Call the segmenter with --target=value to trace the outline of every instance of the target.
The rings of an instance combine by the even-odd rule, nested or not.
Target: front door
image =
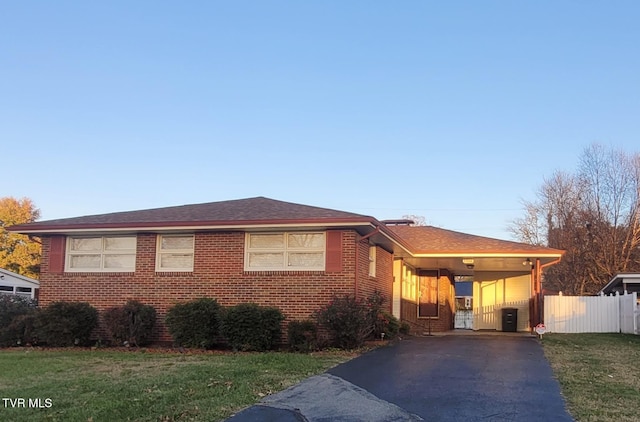
[[[420,271],[418,279],[419,283],[418,317],[438,317],[438,311],[439,307],[438,300],[438,271]]]

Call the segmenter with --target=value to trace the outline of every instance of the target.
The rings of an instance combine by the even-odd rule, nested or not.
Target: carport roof
[[[467,255],[471,256],[490,255],[513,255],[537,257],[543,256],[560,257],[564,251],[557,249],[503,240],[468,234],[439,228],[431,226],[415,226],[401,225],[395,226],[391,225],[387,227],[409,244],[414,255]]]
[[[388,229],[401,239],[408,245],[411,255],[401,257],[408,263],[417,268],[445,268],[457,275],[471,275],[479,271],[501,271],[526,273],[532,269],[537,261],[544,266],[557,262],[562,256],[564,251],[551,248],[479,236],[428,226],[388,225]]]

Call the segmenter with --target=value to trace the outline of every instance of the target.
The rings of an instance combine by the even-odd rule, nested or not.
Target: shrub
[[[244,303],[225,309],[221,321],[221,329],[222,333],[234,350],[251,351],[261,351],[273,349],[275,345],[279,343],[281,335],[281,324],[284,319],[283,315],[279,309],[271,307],[262,307],[254,303]]]
[[[307,353],[318,349],[318,333],[317,324],[311,320],[305,320],[301,321],[291,321],[288,325],[288,343],[291,350]]]
[[[6,329],[5,333],[8,335],[8,338],[13,339],[12,344],[6,344],[9,345],[15,345],[19,346],[26,345],[32,345],[38,342],[34,334],[34,326],[38,313],[38,309],[34,309],[32,312],[15,317]]]
[[[0,297],[0,347],[13,346],[27,343],[31,341],[31,329],[32,324],[25,325],[27,316],[31,316],[35,314],[36,310],[36,302],[31,299],[16,295],[6,295],[2,294]],[[32,318],[28,320],[32,321]]]
[[[370,313],[372,322],[375,322],[376,318],[379,313],[383,312],[383,307],[385,299],[381,292],[375,290],[371,295],[367,297],[366,302],[367,307]]]
[[[52,303],[39,312],[34,322],[34,331],[37,338],[48,345],[56,347],[63,346],[84,345],[88,345],[91,334],[98,322],[98,311],[88,303],[80,302],[67,302],[61,301]]]
[[[410,324],[404,321],[403,320],[400,324],[399,330],[400,334],[407,335],[410,333]]]
[[[220,307],[215,299],[205,298],[201,298],[189,302],[177,304],[168,311],[166,318],[166,323],[175,343],[181,346],[199,348],[212,348],[215,344],[219,329],[219,321]]]
[[[356,299],[352,296],[335,297],[331,303],[316,312],[316,319],[328,332],[334,346],[345,349],[351,349],[363,346],[366,339],[372,337],[378,339],[384,332],[386,338],[395,338],[400,328],[399,320],[385,310],[383,306],[385,299],[381,292],[375,290],[366,300]]]
[[[106,330],[114,342],[118,344],[141,346],[149,343],[156,320],[156,310],[152,306],[143,304],[137,301],[132,301],[127,302],[124,306],[113,307],[105,311],[103,315]]]
[[[326,306],[316,312],[316,318],[319,324],[328,330],[333,346],[345,349],[350,349],[361,347],[372,332],[373,326],[371,319],[371,312],[365,303],[361,300],[356,299],[352,296],[348,295],[343,297],[336,297]]]
[[[386,311],[380,311],[377,315],[373,330],[373,337],[377,339],[383,338],[392,339],[396,337],[399,331],[400,327],[400,323],[398,319],[394,316]],[[384,337],[382,335],[384,332]]]

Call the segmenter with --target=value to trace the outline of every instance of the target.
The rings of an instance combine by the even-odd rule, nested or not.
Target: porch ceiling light
[[[528,258],[522,262],[523,267],[524,266],[528,266],[531,267],[532,265],[532,261]]]
[[[474,263],[474,259],[465,258],[463,259],[462,260],[463,264],[469,265],[473,265]]]

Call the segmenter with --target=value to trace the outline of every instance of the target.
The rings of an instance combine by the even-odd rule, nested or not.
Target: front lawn
[[[258,401],[266,395],[286,388],[309,376],[315,375],[356,355],[343,352],[329,352],[306,355],[290,353],[212,353],[182,354],[135,351],[79,350],[0,349],[0,420],[5,421],[163,421],[211,421],[222,420],[239,410]]]
[[[617,334],[545,334],[542,341],[544,351],[559,381],[572,416],[578,421],[640,421],[640,378],[638,374],[637,365],[640,360],[640,336]]]

